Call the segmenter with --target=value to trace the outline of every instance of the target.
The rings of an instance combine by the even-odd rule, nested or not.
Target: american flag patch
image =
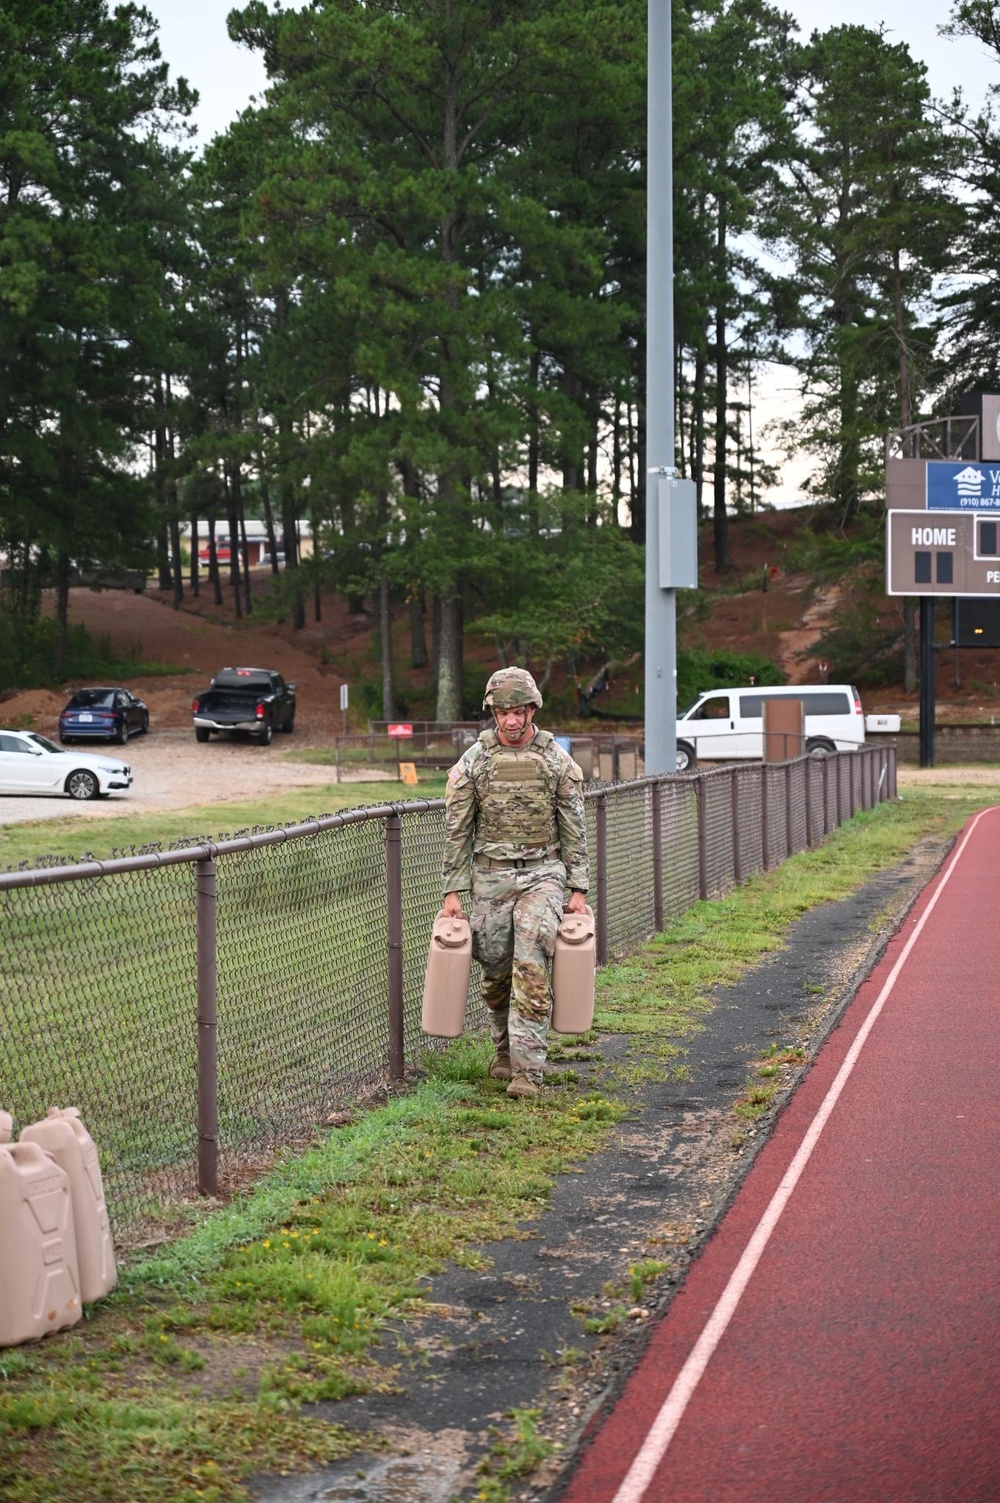
[[[456,783],[459,781],[463,774],[463,772],[460,764],[455,764],[450,770],[448,775],[451,782]]]

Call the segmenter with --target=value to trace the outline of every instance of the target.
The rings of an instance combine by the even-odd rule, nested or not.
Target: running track
[[[559,1503],[1000,1503],[1000,833],[1000,808],[975,816],[817,1057],[721,1224],[685,1280],[616,1406],[584,1449]]]

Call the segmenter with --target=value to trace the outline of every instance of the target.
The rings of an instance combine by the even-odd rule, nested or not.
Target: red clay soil
[[[207,588],[175,610],[170,596],[151,588],[145,592],[72,590],[69,620],[84,625],[93,637],[107,636],[119,655],[188,670],[170,676],[126,675],[122,682],[146,700],[157,725],[188,726],[191,698],[226,664],[274,667],[298,687],[297,725],[306,741],[327,741],[343,729],[338,697],[342,682],[352,687],[348,729],[365,730],[369,713],[360,686],[379,682],[372,615],[350,613],[342,596],[323,595],[318,622],[313,600],[307,601],[305,628],[255,615],[235,617],[227,585],[223,607],[216,606]],[[701,590],[687,619],[682,595],[680,637],[686,645],[762,653],[780,665],[789,682],[815,682],[820,677],[814,647],[823,629],[850,604],[837,586],[816,587],[805,574],[788,571],[788,558],[807,519],[803,511],[783,511],[736,519],[730,524],[734,571],[718,577],[713,569],[711,528],[704,528],[701,547]],[[975,721],[1000,713],[1000,651],[937,652],[938,721]],[[394,621],[394,651],[401,715],[418,718],[434,713],[429,669],[411,669],[407,612],[404,606]],[[29,723],[53,733],[66,692],[31,691],[4,699],[0,717],[7,723]],[[864,691],[866,711],[897,711],[915,723],[919,701],[896,685]],[[614,675],[613,693],[603,707],[619,714],[632,712],[642,683],[642,661]],[[484,679],[498,664],[493,646],[466,633],[466,659],[480,663]],[[572,686],[556,673],[549,689],[567,707],[573,702]],[[266,596],[269,574],[255,569],[252,582],[258,603]],[[886,599],[886,614],[898,614],[900,603]],[[588,675],[602,667],[599,656],[587,668]],[[955,686],[956,656],[961,685]]]

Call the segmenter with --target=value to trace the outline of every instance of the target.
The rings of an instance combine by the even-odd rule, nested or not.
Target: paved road
[[[1000,808],[972,819],[951,858],[924,893],[816,1061],[722,1223],[662,1321],[615,1408],[588,1445],[559,1503],[857,1503],[996,1503],[1000,1496],[1000,1010],[996,975],[997,915],[1000,910]]]
[[[333,766],[288,761],[284,755],[286,737],[279,737],[266,749],[251,741],[219,736],[206,745],[196,744],[189,729],[164,728],[129,740],[125,749],[99,743],[65,748],[68,759],[73,751],[123,758],[132,766],[134,782],[129,790],[112,793],[106,800],[75,801],[61,795],[0,797],[0,825],[77,816],[94,819],[259,798],[263,794],[310,787],[320,789],[336,782]]]

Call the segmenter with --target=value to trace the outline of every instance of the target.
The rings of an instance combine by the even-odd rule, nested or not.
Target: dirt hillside
[[[216,606],[207,588],[175,610],[171,598],[150,587],[143,596],[124,591],[71,590],[69,617],[96,637],[107,636],[119,655],[187,670],[166,676],[130,674],[122,681],[149,703],[153,723],[162,727],[189,727],[191,699],[223,665],[274,667],[298,687],[297,732],[305,743],[326,743],[341,731],[340,686],[350,685],[348,729],[365,730],[369,714],[378,714],[380,673],[372,615],[350,612],[341,596],[323,595],[317,620],[315,601],[308,601],[306,627],[296,632],[289,621],[265,619],[259,607],[268,590],[269,571],[254,570],[253,587],[259,609],[250,617],[234,615],[228,585],[223,606]],[[816,682],[821,677],[816,646],[822,632],[852,605],[842,585],[820,585],[793,567],[796,540],[808,518],[800,511],[782,511],[733,520],[731,531],[733,570],[720,578],[713,569],[710,526],[702,529],[701,590],[690,620],[682,622],[682,640],[690,646],[761,653],[778,663],[789,682]],[[938,722],[985,719],[1000,712],[1000,650],[955,652],[945,649],[936,653]],[[411,669],[407,611],[402,607],[393,625],[400,716],[420,719],[434,712],[429,669]],[[0,718],[53,733],[65,692],[33,691],[5,699]],[[601,704],[614,713],[632,714],[642,682],[641,660],[615,671],[612,696]],[[905,695],[901,684],[862,690],[867,711],[897,711],[914,723],[918,712],[917,694]],[[467,633],[467,661],[481,668],[484,679],[498,664],[491,645]],[[573,686],[555,674],[550,690],[566,707],[574,703]],[[896,623],[900,603],[886,599],[884,623]],[[584,673],[601,667],[599,657]]]

